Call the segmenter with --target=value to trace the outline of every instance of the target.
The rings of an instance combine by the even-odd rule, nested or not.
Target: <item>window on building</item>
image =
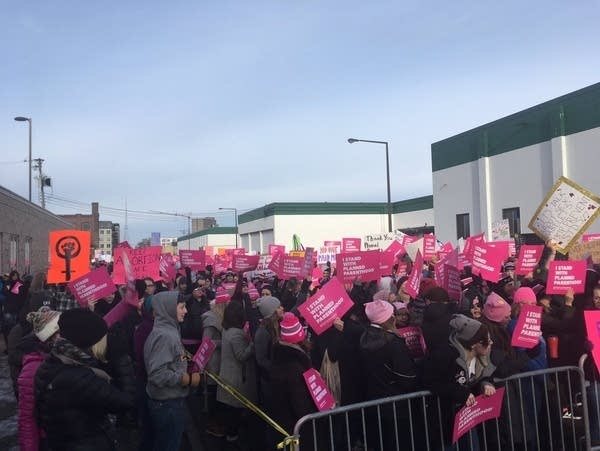
[[[502,219],[508,219],[509,225],[510,236],[514,237],[515,234],[521,234],[520,219],[520,210],[519,206],[514,208],[508,208],[502,210]]]
[[[10,240],[9,261],[9,262],[11,269],[13,269],[17,268],[18,262],[18,238],[16,235],[12,235]]]
[[[468,212],[464,214],[456,214],[456,223],[457,239],[462,238],[466,238],[470,236],[470,216]]]
[[[24,245],[24,264],[28,267],[30,266],[31,262],[31,238],[29,238],[25,240]]]

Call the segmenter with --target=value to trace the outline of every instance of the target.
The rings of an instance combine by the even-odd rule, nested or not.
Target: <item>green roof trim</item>
[[[477,160],[482,157],[493,156],[560,137],[600,127],[600,82],[587,87],[462,133],[435,143],[431,144],[432,168],[434,172]]]
[[[177,238],[177,242],[182,241],[202,236],[211,235],[217,235],[230,234],[234,235],[238,232],[236,227],[211,227],[213,228],[208,228],[191,234],[182,236]]]
[[[238,216],[238,223],[241,224],[276,215],[334,215],[357,214],[387,214],[387,203],[383,202],[362,203],[338,202],[322,202],[320,203],[272,203],[256,209],[249,211]],[[392,213],[400,213],[423,210],[433,208],[433,195],[404,200],[392,203]]]

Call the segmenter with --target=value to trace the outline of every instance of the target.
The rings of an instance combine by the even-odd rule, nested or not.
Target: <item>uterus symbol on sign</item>
[[[71,259],[76,257],[80,254],[81,250],[81,244],[78,238],[73,236],[64,236],[59,239],[56,244],[55,248],[55,252],[58,257],[65,260],[65,270],[60,272],[65,273],[65,281],[71,281]]]

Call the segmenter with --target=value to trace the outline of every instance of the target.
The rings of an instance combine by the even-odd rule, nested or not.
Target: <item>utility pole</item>
[[[38,185],[39,191],[38,190],[39,200],[41,207],[45,209],[45,197],[44,188],[46,181],[45,182],[46,177],[43,174],[42,165],[45,160],[41,158],[37,158],[32,161],[35,162],[33,169],[38,171],[38,176],[36,177],[38,181]]]

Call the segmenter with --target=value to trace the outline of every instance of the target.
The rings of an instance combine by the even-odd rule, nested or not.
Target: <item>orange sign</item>
[[[60,230],[49,232],[49,260],[50,260],[47,279],[48,283],[65,283],[75,279],[86,274],[90,271],[90,248],[91,236],[90,232],[75,230]]]

